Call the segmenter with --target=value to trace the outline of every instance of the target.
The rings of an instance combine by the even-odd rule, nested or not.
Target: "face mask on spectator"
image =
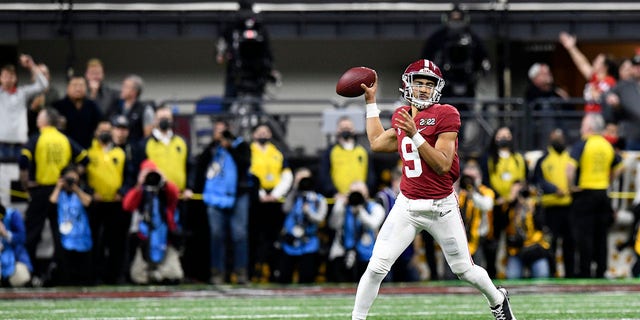
[[[565,144],[559,141],[553,141],[550,143],[552,147],[556,152],[561,153],[565,148],[566,147]]]
[[[161,118],[158,125],[161,131],[166,131],[172,127],[172,124],[170,120],[166,118]]]
[[[98,139],[101,143],[106,144],[110,142],[112,138],[110,132],[100,132],[98,136]]]

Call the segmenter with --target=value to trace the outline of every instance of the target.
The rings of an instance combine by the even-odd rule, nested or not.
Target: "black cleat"
[[[504,301],[500,304],[494,307],[491,307],[491,311],[496,320],[516,320],[516,319],[511,310],[509,300],[508,293],[506,289],[498,286],[498,290],[504,295]]]

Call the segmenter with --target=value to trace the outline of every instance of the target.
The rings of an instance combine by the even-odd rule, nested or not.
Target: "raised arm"
[[[364,89],[365,93],[364,93],[367,111],[366,114],[366,132],[372,151],[377,152],[387,152],[389,153],[397,151],[397,139],[393,128],[385,130],[379,118],[380,111],[377,106],[376,101],[376,96],[378,80],[376,73],[376,79],[374,83],[371,87],[367,87],[364,83],[360,85]]]
[[[559,33],[559,39],[561,43],[565,48],[568,52],[574,63],[580,72],[587,81],[590,79],[593,72],[593,68],[591,64],[584,54],[577,48],[576,41],[577,43],[576,37],[564,32]]]

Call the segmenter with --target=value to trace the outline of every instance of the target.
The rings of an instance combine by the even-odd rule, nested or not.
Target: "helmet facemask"
[[[413,72],[402,74],[403,88],[399,90],[403,93],[403,98],[421,110],[429,107],[434,104],[439,102],[442,90],[445,84],[443,79],[427,69],[420,72]],[[415,78],[428,79],[434,81],[435,83],[430,95],[427,99],[420,99],[420,97],[414,97],[413,92],[413,87],[412,85]]]

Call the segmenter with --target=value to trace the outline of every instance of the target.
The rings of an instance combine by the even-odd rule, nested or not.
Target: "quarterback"
[[[457,153],[457,139],[461,122],[459,113],[454,106],[438,103],[445,83],[440,69],[430,60],[418,60],[407,67],[402,76],[402,95],[409,105],[397,108],[392,117],[392,128],[385,130],[379,118],[380,112],[376,104],[377,79],[371,87],[361,84],[365,91],[366,111],[366,131],[372,150],[376,152],[398,152],[402,161],[401,191],[378,235],[371,259],[358,285],[351,319],[365,319],[372,304],[378,293],[381,283],[395,261],[421,230],[429,232],[442,248],[447,262],[453,272],[460,278],[478,289],[485,297],[495,318],[507,320],[515,319],[510,306],[506,289],[495,287],[484,268],[474,264],[468,249],[466,235],[453,186],[459,175],[459,161]]]

